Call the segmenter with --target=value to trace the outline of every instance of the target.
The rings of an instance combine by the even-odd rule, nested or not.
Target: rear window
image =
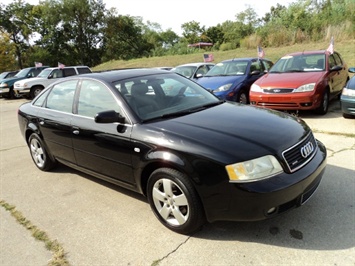
[[[65,68],[64,71],[64,76],[68,77],[66,76],[72,76],[77,74],[74,68]]]
[[[92,73],[90,69],[87,67],[79,67],[81,68],[77,68],[79,74]]]

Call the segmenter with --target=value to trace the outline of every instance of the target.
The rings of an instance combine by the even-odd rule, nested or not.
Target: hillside
[[[99,71],[125,68],[148,67],[176,66],[181,64],[195,62],[199,62],[203,61],[203,53],[213,53],[214,57],[214,63],[217,63],[223,60],[227,59],[245,57],[253,57],[257,56],[256,47],[254,50],[250,49],[239,48],[234,50],[225,51],[207,52],[201,48],[201,52],[187,55],[181,55],[157,57],[144,58],[125,61],[121,60],[110,61],[91,68],[94,71]],[[287,53],[305,50],[313,50],[326,49],[330,42],[322,42],[320,43],[305,43],[282,47],[267,47],[263,48],[265,52],[265,57],[272,60],[274,62]],[[355,40],[350,40],[348,41],[344,41],[337,43],[335,40],[335,50],[339,52],[349,67],[355,67]]]

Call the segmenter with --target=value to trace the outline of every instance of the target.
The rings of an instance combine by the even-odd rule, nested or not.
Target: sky
[[[287,7],[291,3],[298,2],[295,0],[197,0],[193,1],[189,0],[102,0],[107,8],[115,7],[119,15],[141,16],[145,24],[148,21],[160,24],[163,30],[171,29],[180,36],[182,32],[181,27],[183,23],[194,21],[207,28],[224,22],[228,20],[235,21],[235,15],[246,10],[249,7],[253,8],[260,18],[270,11],[271,6],[275,7],[278,3]],[[32,4],[38,4],[40,0],[23,0]],[[6,5],[15,0],[2,0],[1,2]]]

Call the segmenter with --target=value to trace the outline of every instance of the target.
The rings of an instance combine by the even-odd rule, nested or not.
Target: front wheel
[[[29,145],[31,156],[33,160],[33,161],[38,168],[43,171],[47,171],[51,169],[56,165],[56,161],[52,160],[48,154],[42,141],[39,136],[35,133],[32,133],[29,138]]]
[[[31,88],[30,93],[30,98],[33,99],[39,94],[40,94],[43,89],[43,88],[39,86],[34,86],[36,87]]]
[[[326,90],[323,95],[320,106],[316,109],[316,111],[318,114],[323,115],[327,113],[329,105],[329,92]]]
[[[10,88],[9,93],[9,98],[12,99],[17,99],[22,98],[22,95],[18,93],[18,92],[13,89],[13,88],[14,87]]]
[[[161,223],[172,231],[183,234],[190,234],[200,229],[205,221],[204,214],[201,202],[191,182],[187,176],[176,170],[168,168],[161,168],[154,171],[149,178],[147,186],[147,194],[150,205],[154,213]]]
[[[248,96],[246,92],[245,91],[241,91],[238,96],[237,98],[237,102],[240,103],[244,104],[248,104],[249,100],[248,102]]]

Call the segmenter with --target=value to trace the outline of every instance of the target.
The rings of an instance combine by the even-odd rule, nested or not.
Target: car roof
[[[125,79],[139,77],[152,75],[159,74],[166,74],[170,75],[175,73],[168,71],[159,69],[149,68],[143,68],[139,69],[130,69],[114,70],[110,70],[106,71],[89,73],[85,74],[81,74],[80,77],[86,77],[98,79],[109,83]]]
[[[326,52],[326,50],[311,50],[309,51],[295,52],[287,54],[287,55],[292,56],[300,55],[305,54],[303,55],[316,54],[325,54]]]
[[[187,66],[193,66],[208,65],[214,65],[214,63],[210,62],[199,62],[195,63],[188,63],[179,65],[174,68],[180,67]]]
[[[59,67],[51,67],[45,68],[48,70],[60,69],[73,68],[84,68],[82,67],[86,68],[90,68],[87,66],[82,65],[78,66],[66,66],[61,68]]]
[[[241,61],[246,61],[259,60],[257,59],[271,61],[271,60],[265,58],[251,57],[247,57],[243,58],[236,58],[220,61],[222,62],[226,62]]]

